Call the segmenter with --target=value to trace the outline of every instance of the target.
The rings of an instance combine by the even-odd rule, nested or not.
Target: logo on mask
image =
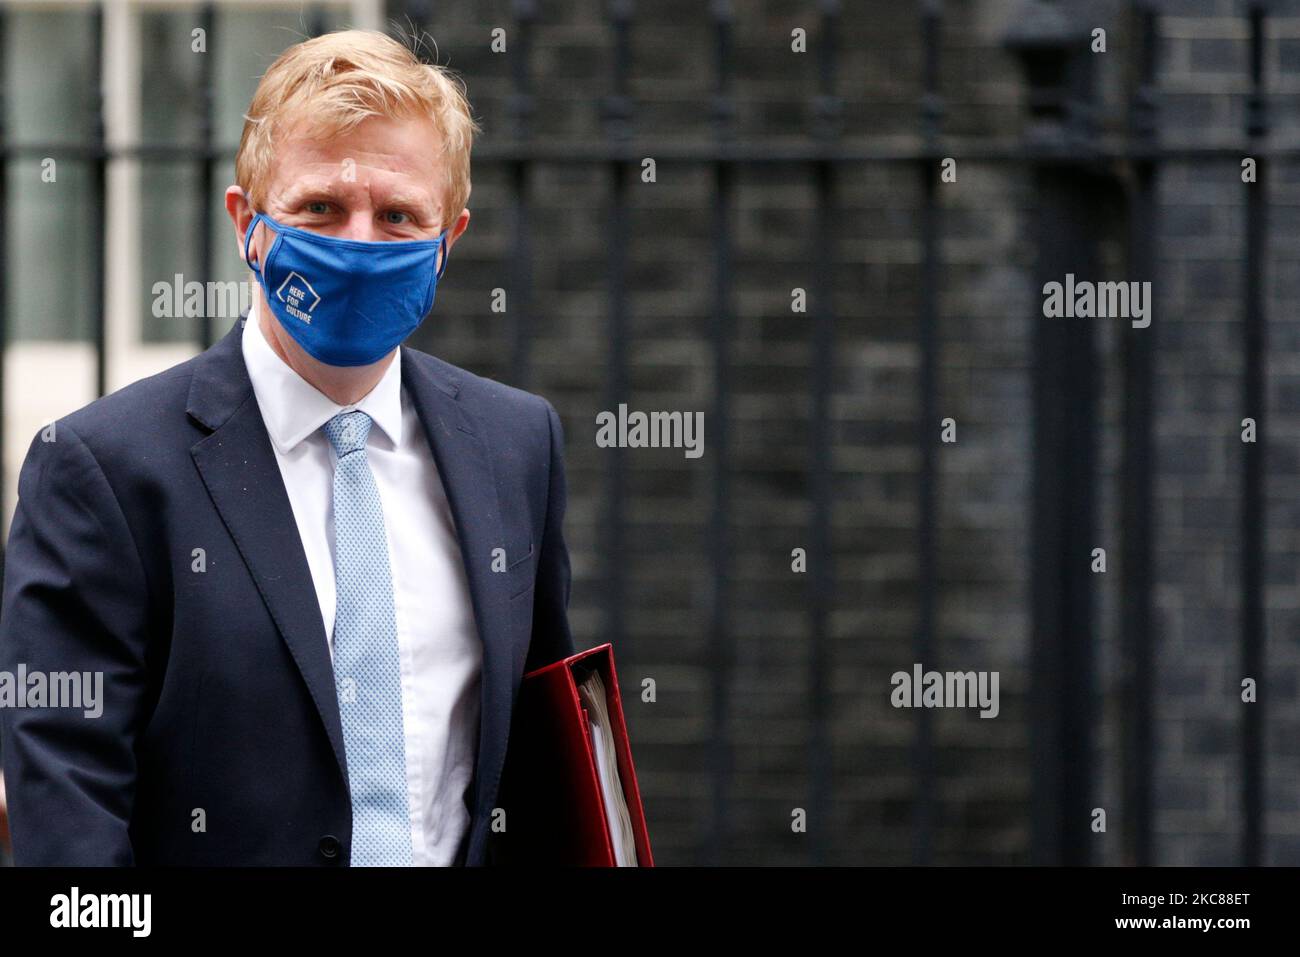
[[[311,313],[320,302],[320,297],[306,280],[296,272],[291,271],[277,290],[277,297],[285,304],[287,312],[306,323],[311,324]],[[301,307],[310,300],[305,312]]]

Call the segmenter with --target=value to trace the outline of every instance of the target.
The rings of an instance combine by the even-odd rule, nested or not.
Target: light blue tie
[[[393,591],[381,499],[364,449],[372,421],[365,412],[354,411],[338,414],[322,427],[337,455],[333,484],[335,533],[336,613],[333,637],[333,665],[350,782],[353,827],[350,860],[351,866],[392,866],[413,864],[408,800],[399,654]]]

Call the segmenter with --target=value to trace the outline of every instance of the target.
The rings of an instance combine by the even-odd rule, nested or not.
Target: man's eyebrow
[[[427,194],[409,191],[396,190],[382,197],[385,204],[400,205],[418,208],[430,213],[435,212],[435,205],[433,197]]]
[[[296,183],[287,188],[282,201],[290,205],[312,198],[323,198],[338,201],[345,199],[348,191],[339,184],[333,181]],[[432,196],[418,192],[398,189],[381,197],[382,205],[401,205],[423,210],[431,215],[436,212],[434,200]]]
[[[340,199],[345,192],[338,183],[327,181],[300,181],[291,185],[286,189],[282,200],[288,204],[301,201],[309,197],[323,197],[333,199]]]

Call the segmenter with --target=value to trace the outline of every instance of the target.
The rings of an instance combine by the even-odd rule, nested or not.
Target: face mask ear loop
[[[260,275],[264,277],[263,264],[260,258],[256,267],[254,267],[249,259],[251,241],[257,225],[264,220],[263,213],[257,213],[251,223],[246,232],[244,243],[245,263],[251,268]]]
[[[446,268],[449,254],[449,247],[447,243],[447,238],[449,234],[449,229],[445,230],[440,238],[441,244],[441,262],[436,274],[436,279],[440,280]]]

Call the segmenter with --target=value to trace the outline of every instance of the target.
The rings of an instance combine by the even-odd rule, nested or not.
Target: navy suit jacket
[[[52,442],[34,437],[20,474],[18,507],[10,531],[0,614],[0,670],[103,672],[103,714],[90,719],[79,709],[0,707],[0,730],[15,862],[20,865],[347,865],[351,838],[351,811],[342,730],[322,617],[288,496],[242,357],[242,320],[209,350],[55,421]],[[493,864],[491,823],[522,674],[574,652],[566,615],[571,573],[562,527],[566,496],[560,421],[547,400],[466,372],[425,353],[402,347],[401,379],[418,409],[454,517],[483,654],[480,724],[474,777],[465,800],[472,820],[456,863]],[[197,571],[196,549],[202,549],[207,570]]]

